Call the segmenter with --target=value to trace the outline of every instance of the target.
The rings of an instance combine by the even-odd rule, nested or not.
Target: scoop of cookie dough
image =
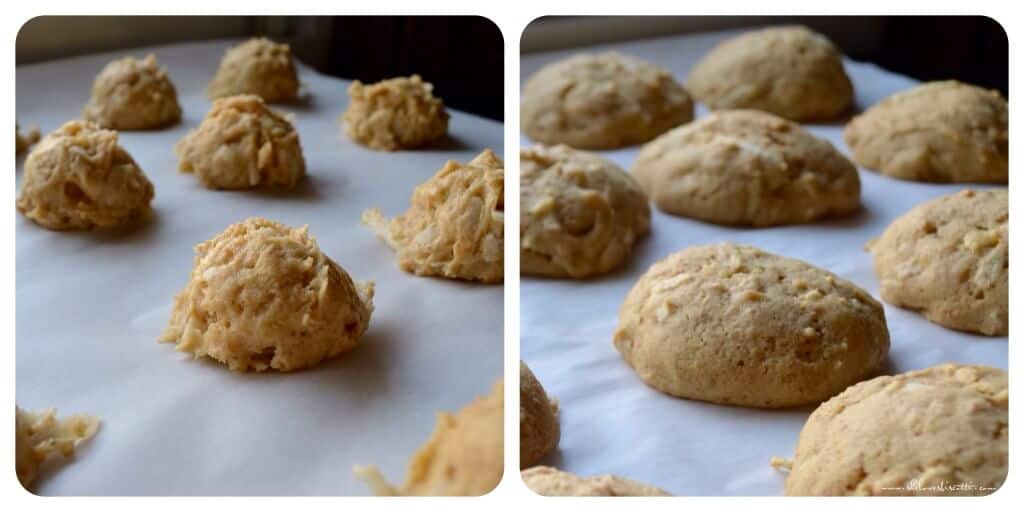
[[[175,150],[180,158],[179,169],[185,173],[194,173],[205,187],[214,189],[277,188],[292,189],[305,175],[305,163],[297,131],[283,115],[268,108],[260,97],[252,95],[240,95],[217,100],[201,124],[177,143]]]
[[[680,397],[732,405],[773,408],[813,404],[823,401],[878,370],[889,350],[889,336],[882,306],[854,284],[804,262],[768,253],[753,247],[722,243],[688,248],[655,263],[632,288],[621,308],[613,343],[625,360],[650,387]]]
[[[633,178],[613,163],[594,154],[561,145],[557,146],[538,146],[520,151],[521,273],[541,276],[583,278],[608,272],[623,263],[632,251],[635,241],[650,230],[650,210],[647,199]]]
[[[503,256],[504,216],[503,212],[504,164],[491,150],[485,150],[466,165],[450,160],[429,180],[416,187],[413,193],[409,210],[404,214],[388,221],[377,208],[363,212],[362,220],[396,251],[398,266],[404,270],[422,276],[434,276],[491,283],[503,281]]]
[[[556,401],[548,397],[543,387],[529,368],[521,360],[520,369],[520,467],[528,467],[534,465],[553,450],[557,445],[560,438],[560,427],[558,421],[558,406]]]
[[[631,172],[657,207],[666,212],[725,225],[765,226],[804,223],[828,216],[851,214],[860,208],[860,182],[856,167],[826,140],[815,137],[796,124],[771,114],[752,110],[718,111],[690,124],[672,130],[644,146],[637,157]]]
[[[298,95],[299,83],[290,48],[287,44],[278,44],[265,38],[253,38],[226,51],[216,73],[207,90],[208,98],[214,99],[243,94],[250,94],[259,96],[268,103],[282,103],[294,100]]]
[[[17,209],[38,224],[53,230],[85,230],[126,225],[148,216],[154,192],[152,184],[130,155],[118,143],[118,133],[85,121],[69,121],[40,141],[27,157],[20,194],[17,200]]]
[[[1006,372],[990,367],[947,364],[926,369],[877,378],[855,385],[821,405],[810,416],[801,432],[792,466],[784,487],[786,495],[927,495],[944,496],[989,494],[1002,485],[1007,475],[1008,453],[1008,389]]]
[[[31,145],[36,143],[41,138],[38,129],[32,129],[23,135],[20,130],[20,126],[16,122],[16,154],[19,154],[27,150]]]
[[[49,409],[38,411],[29,411],[16,407],[15,429],[16,473],[19,480],[26,489],[30,489],[36,480],[42,467],[59,459],[69,459],[73,457],[78,446],[95,435],[99,426],[99,418],[86,415],[73,415],[57,420],[55,409]]]
[[[885,99],[853,119],[845,128],[844,137],[856,162],[865,167],[899,179],[930,182],[1008,183],[1008,105],[1000,93],[953,81],[942,81],[923,84]]]
[[[176,123],[181,119],[181,109],[178,103],[176,91],[164,68],[158,66],[155,56],[151,54],[142,60],[127,57],[113,61],[104,67],[94,80],[90,99],[83,111],[84,118],[108,129],[125,130],[142,130],[159,128]]]
[[[1008,192],[1005,188],[986,190],[966,190],[934,199],[918,206],[894,221],[878,239],[869,243],[868,248],[874,256],[874,266],[880,282],[880,293],[885,302],[921,312],[928,320],[949,328],[989,335],[1004,336],[1008,334],[1009,259]]]
[[[603,475],[588,477],[582,477],[547,466],[537,466],[521,471],[521,477],[528,488],[541,496],[585,496],[598,497],[651,496],[671,496],[667,492],[656,487],[613,475]]]
[[[693,103],[689,95],[667,70],[633,57],[610,52],[598,54],[581,54],[547,65],[531,76],[524,86],[521,103],[521,119],[523,130],[534,141],[549,144],[564,144],[581,149],[611,149],[645,142],[671,128],[693,119]]]
[[[503,457],[503,384],[500,380],[493,387],[490,395],[474,400],[456,414],[440,413],[432,436],[414,455],[409,464],[405,483],[398,487],[390,485],[374,466],[358,466],[354,468],[355,474],[379,496],[481,496],[493,490],[501,480],[504,466]]]
[[[691,71],[686,85],[697,99],[712,109],[755,109],[768,112],[795,121],[824,120],[834,118],[848,109],[853,99],[853,87],[844,69],[840,52],[826,37],[799,26],[770,28],[749,32],[720,43],[701,59]]]
[[[358,81],[352,83],[348,90],[350,105],[342,117],[345,133],[355,141],[371,149],[390,151],[423,146],[444,136],[447,130],[449,116],[445,110],[442,100],[432,95],[433,85],[424,81],[417,74],[410,77],[401,77],[366,85]]]
[[[345,270],[322,252],[306,226],[296,229],[262,218],[251,218],[231,226],[215,237],[196,246],[194,265],[188,285],[175,298],[170,321],[160,341],[176,343],[177,350],[192,353],[196,358],[207,356],[237,371],[296,370],[312,366],[354,348],[367,328],[373,308],[374,282],[354,282]]]

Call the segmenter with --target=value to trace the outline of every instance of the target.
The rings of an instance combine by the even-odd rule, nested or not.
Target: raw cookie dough
[[[930,182],[1008,183],[1008,105],[1000,93],[954,81],[939,81],[926,83],[886,98],[852,120],[845,128],[844,137],[856,162],[865,167],[899,179]]]
[[[207,90],[208,98],[214,99],[243,94],[250,94],[259,96],[268,103],[282,103],[294,100],[298,97],[299,84],[289,45],[275,43],[265,38],[253,38],[226,51],[216,73]]]
[[[348,89],[350,103],[342,118],[345,133],[356,142],[372,149],[388,151],[419,147],[443,137],[447,130],[449,116],[445,110],[442,100],[432,94],[433,85],[424,81],[417,74],[410,77],[401,77],[366,85],[357,80]]]
[[[547,466],[537,466],[521,471],[521,476],[527,487],[534,492],[543,496],[585,496],[598,497],[649,496],[670,496],[670,494],[659,488],[617,476],[613,475],[603,475],[588,477],[582,477]]]
[[[305,175],[305,163],[297,131],[285,116],[268,108],[260,97],[252,95],[240,95],[216,100],[203,122],[177,143],[175,150],[180,158],[179,169],[185,173],[194,173],[205,187],[213,189],[241,189],[258,187],[292,189]]]
[[[296,229],[262,218],[251,218],[230,226],[214,238],[195,246],[197,255],[188,285],[175,298],[170,323],[159,341],[176,343],[177,350],[192,353],[196,358],[207,356],[237,371],[296,370],[312,366],[354,348],[367,328],[373,308],[374,282],[354,282],[345,270],[322,252],[306,226]]]
[[[753,110],[732,110],[715,112],[692,123],[672,130],[644,146],[638,155],[631,172],[657,207],[666,212],[724,225],[763,226],[805,223],[824,217],[850,214],[860,209],[860,181],[856,167],[826,140],[815,137],[797,124],[771,114]]]
[[[118,133],[85,121],[70,121],[42,139],[32,150],[25,161],[23,181],[16,208],[27,217],[46,228],[56,230],[85,230],[126,225],[147,217],[150,212],[150,203],[154,195],[153,185],[129,154],[118,143]]]
[[[675,396],[718,403],[753,407],[776,408],[820,403],[878,370],[888,354],[889,337],[882,305],[852,283],[810,264],[732,243],[688,247],[652,265],[630,291],[620,311],[613,344],[645,383],[656,389]]]
[[[409,464],[406,482],[400,487],[393,486],[386,481],[375,466],[358,466],[354,468],[355,475],[365,482],[379,496],[481,496],[493,490],[501,480],[504,466],[503,453],[503,384],[500,380],[493,387],[489,396],[478,398],[454,415],[440,412],[433,435],[414,455]]]
[[[79,444],[92,438],[97,432],[99,425],[99,418],[86,415],[74,415],[58,420],[54,408],[38,411],[29,411],[16,407],[15,429],[16,471],[18,479],[26,489],[30,489],[38,476],[41,468],[56,458],[69,459],[73,457]]]
[[[535,141],[546,144],[564,144],[581,149],[610,149],[643,143],[676,126],[693,120],[693,103],[688,93],[667,70],[636,58],[611,52],[596,54],[581,54],[547,65],[531,76],[524,86],[521,98],[521,119],[524,132]]]
[[[785,495],[926,495],[945,496],[990,494],[1003,483],[1007,475],[1008,453],[1008,390],[1006,373],[996,368],[947,364],[926,369],[877,378],[855,385],[818,407],[810,416],[800,434],[792,466],[785,484]]]
[[[504,221],[503,206],[504,184],[504,164],[489,148],[465,165],[450,160],[429,180],[416,187],[413,193],[409,210],[404,214],[388,221],[377,208],[363,212],[362,220],[396,251],[399,268],[417,275],[495,283],[503,281]]]
[[[142,60],[127,57],[113,61],[104,67],[93,82],[90,100],[83,110],[84,118],[108,129],[125,130],[142,130],[159,128],[179,122],[182,112],[177,100],[176,91],[164,68],[158,66],[155,56],[151,54]]]
[[[880,282],[880,294],[885,301],[894,305],[919,311],[929,320],[949,328],[995,336],[1008,336],[1009,254],[1008,190],[1004,189],[966,190],[934,199],[918,206],[894,221],[879,238],[867,245],[874,258],[874,266]]]
[[[543,387],[529,368],[521,360],[520,367],[520,468],[532,466],[555,449],[559,441],[560,435],[560,428],[558,420],[558,405],[556,401],[548,397]]]
[[[40,134],[38,129],[32,129],[23,135],[20,130],[20,126],[16,122],[16,154],[19,154],[27,150],[31,145],[36,143],[40,138]]]
[[[800,26],[770,28],[749,32],[720,43],[701,59],[690,72],[686,85],[696,98],[713,110],[739,108],[765,111],[795,121],[825,120],[834,118],[848,109],[853,101],[853,87],[844,69],[840,51],[825,37]]]
[[[647,198],[634,179],[615,164],[592,153],[559,146],[538,146],[520,151],[521,172],[520,181],[521,242],[520,257],[522,275],[583,278],[607,272],[617,267],[629,257],[636,240],[650,230],[650,209]]]

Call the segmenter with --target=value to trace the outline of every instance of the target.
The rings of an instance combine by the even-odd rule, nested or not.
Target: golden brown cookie
[[[83,112],[84,118],[108,129],[125,130],[143,130],[159,128],[177,123],[181,117],[181,109],[178,103],[176,90],[165,69],[159,66],[154,55],[150,54],[143,60],[127,57],[113,61],[104,67],[93,82],[90,99]]]
[[[350,103],[342,118],[345,133],[355,141],[371,149],[389,151],[419,147],[441,138],[446,134],[449,116],[441,99],[434,96],[432,84],[425,82],[416,74],[409,77],[400,77],[367,85],[356,80],[348,89]]]
[[[537,466],[521,471],[521,477],[528,488],[534,492],[543,496],[589,496],[612,497],[635,496],[670,496],[667,492],[656,487],[613,475],[603,475],[588,477],[582,477],[547,466]]]
[[[287,44],[279,44],[264,38],[253,38],[226,51],[215,75],[207,89],[207,94],[210,99],[246,94],[259,96],[268,103],[282,103],[294,100],[298,95],[299,83],[290,48]]]
[[[521,360],[520,367],[520,468],[532,466],[555,449],[560,438],[560,428],[558,420],[558,405],[556,401],[548,397],[543,387],[529,368]]]
[[[73,415],[57,420],[55,409],[49,409],[38,411],[29,411],[16,407],[15,430],[16,473],[19,480],[26,489],[30,489],[40,473],[40,469],[59,458],[68,459],[73,457],[78,446],[95,435],[99,427],[99,418],[86,415]]]

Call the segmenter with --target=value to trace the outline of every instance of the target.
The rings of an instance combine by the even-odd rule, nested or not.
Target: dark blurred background
[[[291,45],[293,53],[299,60],[325,74],[368,82],[417,73],[434,85],[435,91],[449,107],[501,121],[503,117],[504,48],[500,30],[486,18],[474,16],[354,16],[348,17],[278,16],[215,17],[207,16],[42,16],[28,21],[18,33],[15,62],[19,65],[83,54],[181,42],[233,37],[240,38],[262,35]]]
[[[1006,34],[996,21],[983,16],[677,16],[561,16],[540,18],[528,26],[521,39],[521,51],[527,53],[625,40],[718,30],[795,23],[803,24],[826,35],[854,60],[872,62],[886,69],[921,80],[953,79],[999,90],[1008,98],[1008,43]]]

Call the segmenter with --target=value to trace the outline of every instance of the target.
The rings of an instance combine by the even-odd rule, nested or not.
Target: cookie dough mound
[[[1004,189],[992,190],[965,190],[923,203],[893,222],[878,239],[869,243],[868,248],[873,254],[875,271],[879,278],[881,298],[891,304],[919,311],[929,320],[948,328],[994,336],[1008,336],[1009,254],[1008,191]]]
[[[650,387],[678,397],[742,406],[776,408],[820,403],[879,369],[889,350],[889,336],[882,306],[854,284],[804,262],[771,254],[750,246],[722,243],[688,248],[655,263],[632,288],[621,308],[613,343],[625,360]]]
[[[594,154],[560,145],[556,146],[537,146],[520,152],[521,174],[520,180],[521,242],[521,273],[541,276],[582,278],[605,273],[617,267],[629,257],[636,240],[650,230],[650,210],[647,199],[633,178],[615,164]]]
[[[581,54],[545,66],[529,78],[523,90],[521,104],[521,118],[523,129],[532,140],[546,144],[564,144],[581,149],[610,149],[643,143],[676,126],[693,120],[693,103],[688,93],[666,70],[639,59],[612,52],[597,54]]]
[[[32,412],[16,407],[15,429],[16,471],[18,479],[26,489],[30,488],[36,480],[42,467],[58,458],[69,459],[73,457],[77,448],[81,443],[90,439],[96,434],[99,426],[99,418],[85,415],[74,415],[58,420],[54,408]]]
[[[371,149],[389,151],[423,146],[444,136],[447,130],[449,116],[445,110],[442,100],[432,95],[433,85],[424,81],[417,74],[410,77],[401,77],[366,85],[358,81],[352,83],[348,90],[350,105],[342,117],[345,132],[351,139]]]
[[[765,226],[805,223],[824,217],[849,214],[860,209],[860,182],[856,167],[826,140],[815,137],[796,124],[771,114],[750,110],[718,111],[693,123],[674,129],[644,146],[636,159],[632,172],[643,189],[659,209],[669,213],[725,225]]]
[[[560,438],[560,427],[558,421],[558,407],[557,402],[549,398],[543,387],[526,364],[521,361],[520,368],[520,467],[527,467],[535,465],[538,461],[550,453],[557,445]]]
[[[844,136],[856,162],[865,167],[899,179],[929,182],[943,182],[1008,183],[1008,105],[1000,93],[953,81],[926,83],[883,100],[852,120],[845,129]]]
[[[16,154],[19,154],[25,151],[32,145],[36,143],[41,138],[38,129],[32,129],[23,135],[20,130],[20,126],[16,122]]]
[[[205,187],[215,189],[276,188],[291,189],[305,176],[305,163],[297,131],[285,117],[266,106],[261,98],[251,95],[240,95],[217,100],[201,124],[182,139],[174,148],[180,157],[179,170],[185,173],[194,173]]]
[[[579,496],[602,497],[647,496],[671,496],[666,492],[659,488],[613,475],[602,475],[583,478],[571,473],[562,471],[546,466],[538,466],[521,471],[521,476],[527,487],[537,494],[544,496]]]
[[[195,246],[197,255],[188,285],[175,298],[170,322],[160,341],[176,343],[177,350],[192,353],[196,358],[207,356],[237,371],[296,370],[312,366],[354,348],[367,328],[373,308],[374,282],[354,282],[345,270],[322,252],[306,226],[296,229],[262,218],[251,218],[231,226],[212,239]]]
[[[754,109],[768,112],[795,121],[830,120],[848,109],[853,101],[853,87],[844,69],[840,52],[826,37],[799,26],[762,29],[740,35],[719,44],[701,59],[688,75],[687,86],[697,99],[712,109]]]
[[[821,405],[810,416],[801,432],[791,470],[785,484],[786,495],[931,495],[944,496],[989,494],[1002,485],[1007,475],[1008,453],[1008,390],[1006,373],[995,368],[946,364],[927,369],[877,378],[855,385]]]
[[[504,164],[491,150],[485,150],[466,165],[450,160],[429,180],[416,187],[413,193],[409,211],[391,220],[386,219],[378,209],[372,209],[363,213],[362,220],[396,251],[398,264],[401,269],[419,275],[494,283],[503,281],[503,265],[504,217],[503,212]]]
[[[159,128],[179,122],[182,112],[177,100],[176,91],[164,68],[158,66],[155,56],[151,54],[142,60],[128,57],[113,61],[103,68],[93,82],[90,100],[83,110],[84,118],[108,129],[125,130],[142,130]]]
[[[103,129],[91,122],[70,121],[44,138],[33,149],[26,159],[21,191],[17,201],[17,209],[26,216],[44,227],[55,230],[85,230],[126,225],[147,217],[150,212],[150,203],[154,195],[153,185],[129,154],[119,145],[117,132]]]
[[[440,413],[432,436],[415,454],[409,464],[406,482],[398,488],[389,484],[374,466],[358,466],[353,469],[357,476],[371,487],[375,494],[382,496],[481,496],[493,490],[501,480],[503,473],[503,407],[503,384],[500,380],[493,387],[490,395],[477,399],[455,414]]]
[[[213,79],[207,88],[207,94],[210,99],[246,94],[259,96],[268,103],[282,103],[294,100],[298,97],[299,84],[289,45],[275,43],[265,38],[252,38],[246,42],[227,50]]]

